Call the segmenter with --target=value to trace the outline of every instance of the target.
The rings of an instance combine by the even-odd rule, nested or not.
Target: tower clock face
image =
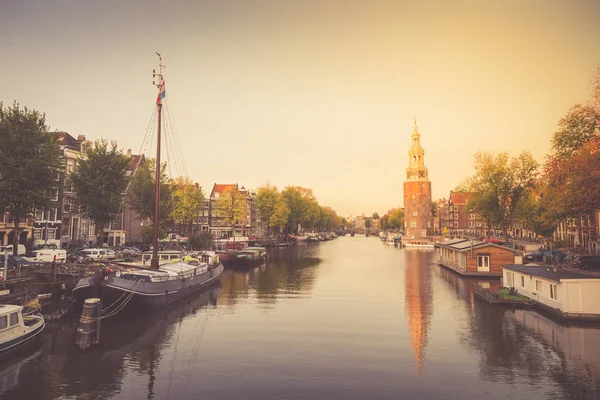
[[[419,177],[424,178],[425,176],[425,172],[423,171],[419,171]]]

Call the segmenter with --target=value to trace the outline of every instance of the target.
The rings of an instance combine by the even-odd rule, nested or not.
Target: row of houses
[[[69,176],[76,170],[78,161],[85,156],[86,137],[82,135],[75,137],[63,131],[59,135],[59,145],[63,155],[64,169],[58,178],[60,188],[53,194],[57,207],[46,210],[38,210],[30,217],[20,222],[19,243],[26,244],[29,238],[33,238],[35,244],[44,244],[65,247],[72,243],[76,243],[88,246],[104,243],[110,247],[131,243],[139,243],[143,242],[142,231],[151,224],[149,220],[140,218],[137,212],[129,208],[126,193],[120,212],[114,222],[103,228],[102,237],[97,237],[94,223],[82,214],[74,204],[75,194]],[[261,222],[254,204],[256,192],[234,184],[215,184],[209,197],[204,203],[204,207],[190,225],[193,233],[209,232],[214,236],[220,238],[235,236],[263,236],[266,229]],[[215,209],[216,200],[226,191],[232,189],[240,192],[245,202],[246,214],[243,221],[231,227]],[[9,213],[0,211],[0,244],[10,244],[14,242],[14,221]],[[137,169],[145,163],[145,155],[133,155],[129,149],[126,154],[130,158],[129,175],[134,175]],[[176,228],[172,222],[169,227]]]
[[[451,191],[448,199],[444,198],[437,201],[437,217],[434,221],[434,229],[438,234],[446,236],[473,236],[477,237],[488,236],[500,236],[504,233],[495,227],[490,227],[487,221],[478,214],[468,210],[467,205],[473,193],[456,192]],[[600,249],[598,239],[600,235],[600,211],[594,214],[566,220],[559,224],[554,234],[554,240],[567,242],[571,247],[582,247],[597,253]],[[536,236],[535,232],[519,221],[514,221],[509,230],[509,235],[515,239],[535,240]]]

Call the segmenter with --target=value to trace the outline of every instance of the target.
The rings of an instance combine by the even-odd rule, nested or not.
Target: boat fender
[[[117,276],[115,277],[120,277],[121,276],[121,272],[119,271],[117,271],[115,275]]]
[[[108,280],[109,277],[106,275],[104,278],[104,280]]]

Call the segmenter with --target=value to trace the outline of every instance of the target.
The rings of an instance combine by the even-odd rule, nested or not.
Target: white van
[[[28,261],[35,262],[51,262],[55,261],[58,263],[62,263],[66,262],[67,254],[66,250],[44,249],[40,249],[31,252],[28,256],[22,258]]]
[[[4,253],[6,250],[8,253],[9,254],[13,254],[13,245],[2,245],[4,246],[0,246],[0,253]],[[26,249],[24,245],[22,244],[18,244],[17,254],[20,255],[25,255],[26,253]]]
[[[107,259],[108,254],[106,250],[107,249],[95,248],[91,248],[89,249],[85,249],[81,251],[80,250],[80,254],[84,255],[95,261]]]

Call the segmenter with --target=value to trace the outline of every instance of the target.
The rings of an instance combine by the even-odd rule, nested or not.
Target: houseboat
[[[0,357],[3,357],[12,352],[30,343],[39,336],[45,325],[44,318],[39,315],[22,315],[23,306],[2,304],[0,307]]]
[[[261,265],[268,261],[268,254],[265,247],[248,247],[244,249],[239,251],[238,251],[233,254],[222,263],[227,267],[235,268],[238,267],[249,267]]]
[[[536,306],[544,311],[548,311],[561,318],[569,320],[581,320],[600,321],[600,276],[576,271],[559,270],[555,268],[530,264],[526,265],[502,265],[503,286],[516,290],[520,294],[536,301]]]
[[[502,265],[513,264],[519,264],[522,258],[515,250],[492,243],[488,243],[476,240],[464,239],[455,239],[448,241],[439,243],[439,258],[438,263],[442,266],[452,270],[462,275],[469,276],[477,276],[502,277]]]
[[[402,242],[404,247],[409,248],[434,250],[435,248],[434,243],[428,240],[424,239],[409,239],[411,240],[404,241]]]

